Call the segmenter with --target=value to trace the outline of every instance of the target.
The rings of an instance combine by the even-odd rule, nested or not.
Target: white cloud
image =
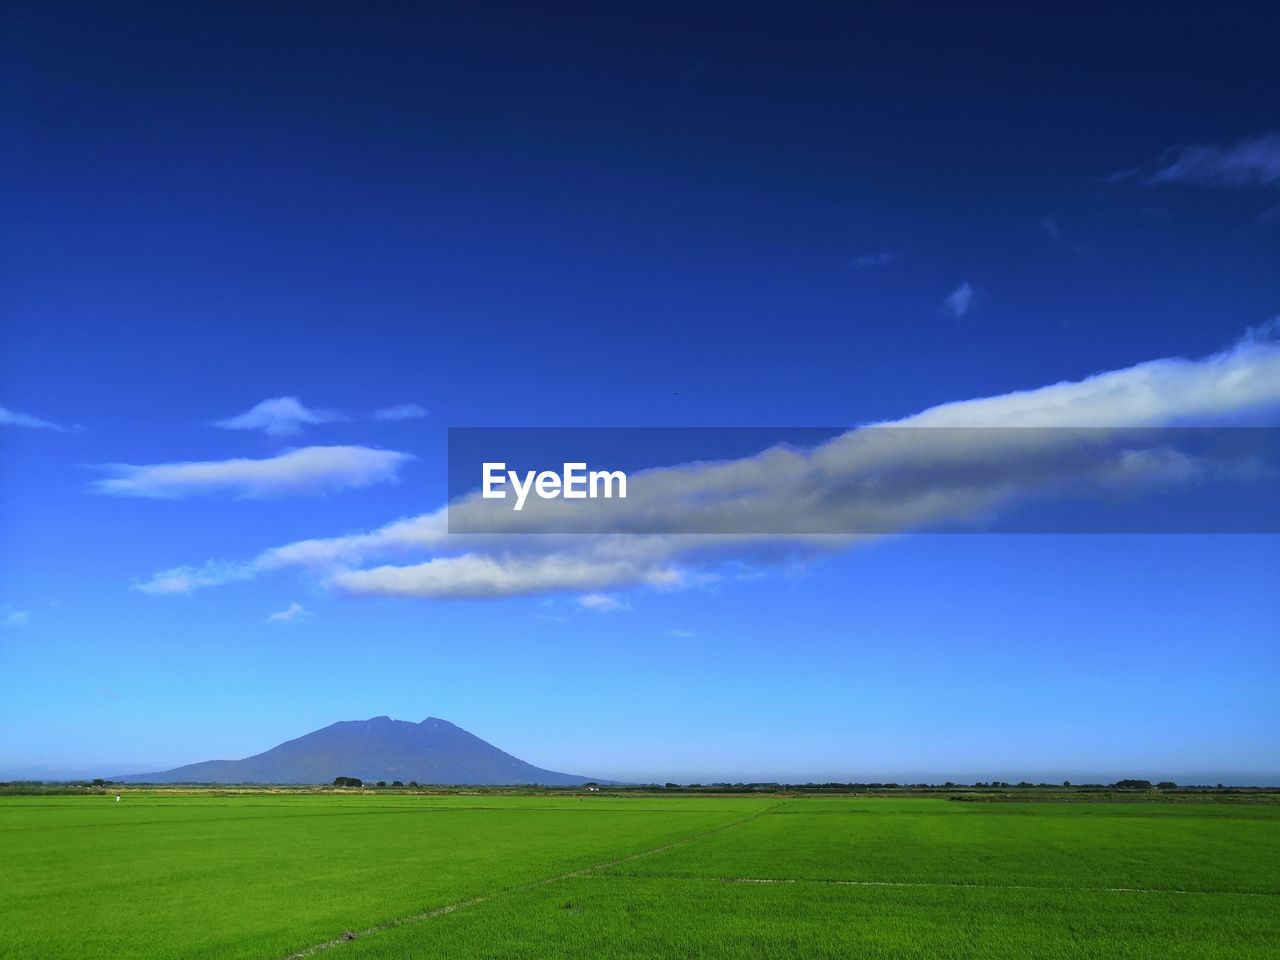
[[[29,612],[16,609],[9,604],[0,605],[0,627],[7,628],[16,628],[28,626],[29,621]]]
[[[240,430],[260,430],[269,436],[290,436],[299,434],[302,426],[344,421],[348,417],[336,411],[308,408],[297,397],[285,396],[264,400],[242,414],[216,421],[212,425],[225,429]]]
[[[253,579],[257,572],[254,564],[211,561],[201,566],[183,566],[156,573],[147,581],[134,584],[134,589],[152,595],[186,595],[197,589],[238,581]]]
[[[1232,145],[1209,144],[1188,146],[1169,152],[1165,161],[1146,181],[1151,184],[1180,183],[1211,187],[1266,187],[1280,182],[1280,133],[1272,133],[1255,138],[1242,140]]]
[[[884,251],[876,254],[858,256],[853,260],[852,265],[855,270],[887,266],[896,260],[896,255],[891,251]]]
[[[686,629],[678,628],[673,628],[665,631],[667,637],[678,639],[690,639],[698,637],[697,633]]]
[[[42,429],[64,432],[68,429],[55,423],[33,415],[0,407],[0,425],[16,426],[31,429]]]
[[[630,609],[629,604],[611,595],[602,593],[591,593],[577,597],[577,604],[582,609],[600,613],[616,612]]]
[[[271,613],[265,619],[265,623],[290,623],[299,622],[311,617],[313,613],[297,602],[293,602],[283,610]]]
[[[423,418],[428,416],[428,411],[419,405],[411,403],[405,403],[378,409],[374,414],[374,419],[381,421],[400,421]]]
[[[328,584],[339,592],[360,596],[389,596],[427,598],[481,598],[536,594],[628,585],[676,586],[681,578],[677,572],[623,557],[613,559],[590,551],[545,553],[526,557],[473,554],[438,557],[422,563],[406,566],[385,565],[364,570],[338,570],[329,577]]]
[[[1061,231],[1055,219],[1051,217],[1045,217],[1040,220],[1038,224],[1038,228],[1053,241],[1060,241],[1062,237]]]
[[[978,291],[967,279],[948,295],[944,302],[944,306],[948,313],[957,318],[964,316],[973,308]]]
[[[359,596],[474,598],[556,593],[602,595],[636,586],[670,589],[703,585],[770,566],[784,568],[891,533],[989,515],[1067,478],[1096,486],[1138,488],[1153,481],[1176,482],[1197,468],[1186,456],[1159,447],[1115,450],[1077,442],[1071,430],[1037,432],[1045,457],[1026,456],[1026,447],[1010,448],[1009,430],[977,438],[946,431],[854,429],[812,449],[775,448],[735,460],[688,464],[633,473],[627,500],[577,502],[531,501],[522,513],[494,511],[474,493],[448,505],[455,518],[485,524],[486,534],[449,534],[446,508],[393,522],[370,532],[291,543],[265,551],[247,562],[163,571],[138,588],[155,593],[173,592],[285,570],[299,571],[338,592]],[[1243,414],[1280,410],[1280,324],[1254,329],[1230,350],[1198,360],[1164,359],[1041,388],[941,405],[880,427],[1086,427],[1100,429],[1230,423]],[[724,523],[710,532],[642,534],[620,532],[657,517],[671,530],[707,530],[707,517]],[[950,464],[958,481],[939,484],[915,482],[922,463],[927,476]],[[876,530],[876,535],[829,535],[831,530]],[[913,482],[884,484],[884,476],[905,477]],[[756,520],[762,533],[742,533]]]
[[[115,475],[95,482],[97,490],[113,495],[173,499],[194,495],[225,495],[240,499],[263,499],[302,494],[322,494],[398,480],[398,472],[403,463],[413,458],[411,454],[356,446],[301,447],[264,460],[240,458],[221,461],[191,461],[149,465],[114,464],[102,467]]]

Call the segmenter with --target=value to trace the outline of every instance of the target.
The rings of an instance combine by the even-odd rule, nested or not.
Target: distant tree
[[[681,784],[676,783],[672,782],[668,782],[664,785],[666,789],[681,789]]]
[[[107,785],[107,781],[101,778],[96,778],[91,782],[95,786],[103,786]]]
[[[394,787],[403,787],[404,785],[402,781],[398,780],[394,780],[391,785]]]
[[[1177,788],[1177,784],[1171,781],[1161,781],[1156,784],[1157,788],[1163,790],[1171,790]]]
[[[598,788],[599,784],[593,781],[588,781],[583,784],[584,787],[589,789],[594,788]]]
[[[376,787],[386,787],[388,783],[384,780],[380,780],[376,782]]]
[[[352,777],[339,776],[333,781],[333,785],[339,787],[363,787],[363,782],[361,779]]]
[[[409,786],[412,788],[416,788],[420,785],[418,783],[415,779],[414,781],[410,781]]]
[[[1063,788],[1070,788],[1072,785],[1070,781],[1068,780],[1064,780],[1062,784]]]
[[[1152,788],[1152,784],[1149,780],[1141,779],[1124,779],[1116,782],[1114,786],[1118,789],[1144,789],[1148,790]]]

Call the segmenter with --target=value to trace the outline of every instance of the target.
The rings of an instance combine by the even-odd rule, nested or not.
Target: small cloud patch
[[[975,308],[979,293],[978,289],[967,280],[962,283],[945,298],[943,306],[946,312],[957,319],[969,313]]]
[[[589,593],[576,598],[580,609],[588,610],[599,613],[606,613],[629,610],[630,604],[614,596],[602,593]]]
[[[888,266],[898,258],[892,251],[884,251],[879,253],[859,256],[854,259],[850,265],[854,270],[861,270]]]
[[[27,626],[29,622],[29,612],[17,609],[8,604],[0,605],[0,627],[7,628],[19,628]]]
[[[266,623],[292,623],[301,622],[313,616],[313,613],[297,602],[293,602],[283,610],[269,614],[265,620]]]
[[[264,400],[242,414],[213,422],[212,425],[223,429],[238,430],[260,430],[270,437],[299,435],[303,426],[343,421],[349,418],[336,411],[305,407],[298,397],[284,396]]]
[[[379,409],[374,412],[374,419],[379,421],[394,422],[423,418],[429,415],[426,409],[416,404],[410,403],[405,403]]]

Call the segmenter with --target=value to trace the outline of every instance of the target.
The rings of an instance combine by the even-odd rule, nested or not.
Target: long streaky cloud
[[[94,482],[95,489],[106,494],[161,499],[175,499],[200,495],[218,495],[241,499],[268,499],[296,495],[316,495],[396,481],[402,465],[413,458],[411,454],[356,446],[314,446],[288,451],[273,457],[258,459],[241,458],[218,461],[192,461],[147,465],[113,464],[101,468],[114,475]]]
[[[30,429],[39,429],[66,432],[68,428],[48,420],[26,413],[9,409],[4,407],[0,407],[0,425],[12,426]]]
[[[1233,188],[1266,187],[1280,183],[1280,133],[1272,133],[1227,145],[1215,144],[1193,145],[1170,151],[1165,160],[1145,181],[1150,184],[1180,183],[1208,187],[1224,187]]]
[[[438,599],[498,597],[555,593],[602,594],[637,586],[671,589],[712,582],[729,570],[791,564],[930,523],[964,522],[1040,494],[1053,478],[1009,468],[1010,450],[998,442],[975,446],[956,437],[939,445],[934,438],[949,431],[878,430],[882,427],[1008,427],[1121,429],[1130,427],[1213,426],[1280,413],[1280,349],[1276,324],[1253,331],[1232,348],[1199,360],[1164,359],[1034,389],[940,405],[900,420],[851,430],[807,451],[774,448],[742,459],[652,469],[633,476],[634,498],[580,502],[570,516],[563,501],[541,501],[522,512],[478,513],[484,506],[477,494],[456,499],[446,507],[360,534],[300,541],[269,549],[249,561],[161,571],[138,588],[153,593],[180,592],[282,570],[299,571],[340,594]],[[1112,458],[1093,451],[1074,461],[1073,430],[1043,430],[1043,444],[1064,443],[1053,463],[1075,471],[1073,477],[1110,490],[1194,479],[1196,465],[1177,452],[1158,448],[1117,450]],[[666,530],[679,531],[692,505],[740,510],[755,518],[772,509],[786,534],[744,534],[727,525],[724,532],[622,533],[634,517],[661,514]],[[954,470],[965,482],[924,489],[861,482],[924,461]],[[856,518],[870,510],[882,525],[875,534],[824,535],[833,515]],[[449,514],[455,519],[485,517],[485,533],[449,534]],[[899,437],[917,433],[921,442],[902,444]],[[576,526],[556,525],[567,515]]]

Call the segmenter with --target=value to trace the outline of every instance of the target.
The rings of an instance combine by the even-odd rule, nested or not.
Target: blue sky
[[[786,565],[749,563],[669,589],[628,582],[471,599],[413,599],[336,591],[331,572],[285,566],[169,595],[137,589],[165,570],[232,571],[275,547],[369,531],[443,506],[448,426],[811,426],[897,420],[946,403],[1027,391],[1166,358],[1212,358],[1280,315],[1280,118],[1269,92],[1267,31],[1228,16],[1090,19],[1039,15],[790,11],[475,13],[460,7],[293,15],[190,5],[180,10],[9,7],[5,56],[3,282],[0,286],[0,767],[118,771],[249,754],[339,718],[443,716],[539,765],[618,779],[823,778],[1280,780],[1275,536],[909,536]],[[228,462],[320,447],[310,463],[273,466],[287,486],[261,497]],[[216,483],[105,468],[207,461]],[[273,397],[301,402],[264,419],[224,425]],[[1230,409],[1268,407],[1262,387]],[[1252,362],[1275,363],[1262,332]],[[360,557],[360,566],[421,560]]]

